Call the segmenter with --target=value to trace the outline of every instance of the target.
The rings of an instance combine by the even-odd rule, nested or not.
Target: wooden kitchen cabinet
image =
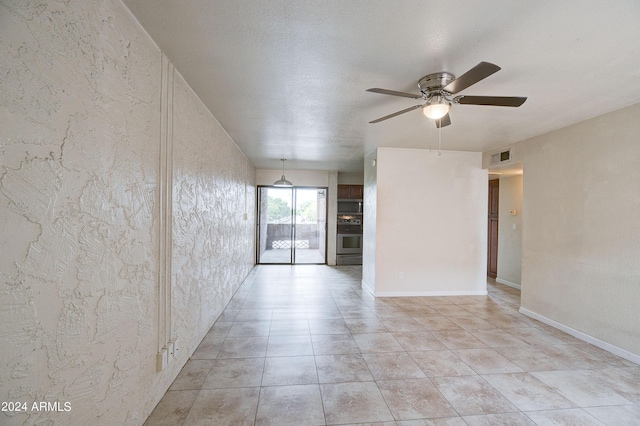
[[[363,185],[338,185],[337,194],[337,199],[354,199],[363,200]]]

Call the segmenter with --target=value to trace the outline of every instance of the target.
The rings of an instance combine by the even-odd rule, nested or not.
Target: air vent
[[[497,164],[508,162],[510,161],[510,149],[497,153],[493,154],[491,157],[491,163],[492,165]]]

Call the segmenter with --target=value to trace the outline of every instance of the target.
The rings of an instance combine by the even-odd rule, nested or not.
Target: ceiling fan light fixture
[[[448,101],[444,100],[439,96],[436,98],[431,98],[423,108],[423,114],[428,118],[436,120],[441,118],[448,114],[450,109],[451,105]]]
[[[281,160],[283,164],[282,169],[283,167],[283,173],[280,179],[274,182],[273,186],[280,187],[291,187],[293,186],[292,182],[288,181],[285,177],[284,172],[284,163],[287,159],[281,159]]]

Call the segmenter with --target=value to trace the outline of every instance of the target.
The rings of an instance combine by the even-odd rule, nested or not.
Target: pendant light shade
[[[284,172],[284,163],[287,159],[281,159],[283,172],[281,179],[275,181],[273,185],[279,187],[291,187],[293,186],[292,182],[288,181],[285,177]]]

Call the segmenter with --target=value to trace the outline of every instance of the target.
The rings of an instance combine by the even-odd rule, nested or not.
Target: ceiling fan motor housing
[[[455,80],[455,76],[453,74],[446,72],[440,72],[427,75],[423,77],[419,80],[418,85],[420,91],[425,97],[429,97],[430,94],[436,93],[440,94],[442,93],[442,89],[454,80]]]

